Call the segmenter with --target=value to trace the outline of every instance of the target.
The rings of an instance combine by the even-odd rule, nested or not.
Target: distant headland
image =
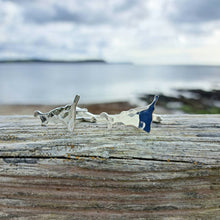
[[[0,63],[108,63],[104,60],[100,59],[93,59],[77,60],[57,60],[41,59],[11,59],[7,60],[0,60]]]
[[[16,59],[0,60],[0,63],[56,63],[73,64],[93,64],[91,63],[98,64],[133,64],[130,62],[108,62],[102,59],[93,59],[75,60],[59,60],[41,59],[34,58],[32,59]]]

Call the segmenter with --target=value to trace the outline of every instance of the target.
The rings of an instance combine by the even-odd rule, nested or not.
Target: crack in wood
[[[27,158],[21,157],[23,158],[19,157],[21,158],[18,157],[14,158],[6,157],[8,158],[3,158],[3,161],[7,163],[14,164],[20,163],[35,164],[38,162],[39,158]]]
[[[71,155],[71,157],[65,156],[41,156],[43,157],[37,156],[16,157],[12,156],[0,156],[0,158],[4,160],[4,162],[9,163],[28,163],[33,164],[38,162],[38,160],[43,159],[62,159],[60,160],[67,159],[72,159],[77,160],[80,158],[88,159],[92,160],[96,158],[99,158],[105,160],[109,159],[118,160],[135,160],[148,161],[163,162],[167,162],[184,163],[189,164],[193,163],[193,161],[191,162],[187,161],[175,160],[171,159],[169,160],[153,158],[149,158],[133,157],[117,157],[115,156],[105,157],[94,155]],[[201,165],[201,163],[197,163],[197,165]]]

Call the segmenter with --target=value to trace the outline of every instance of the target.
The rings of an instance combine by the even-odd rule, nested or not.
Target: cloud
[[[201,51],[209,53],[208,63],[218,63],[218,53],[220,35],[219,31],[220,17],[220,1],[216,0],[196,0],[192,1],[186,0],[149,0],[145,1],[141,0],[117,0],[105,1],[95,0],[91,1],[73,0],[67,0],[63,1],[55,0],[37,0],[33,1],[25,0],[0,0],[0,15],[1,19],[0,38],[0,58],[11,58],[9,57],[25,58],[32,57],[62,59],[102,58],[111,61],[133,61],[139,63],[189,63],[193,62],[197,63],[204,62],[204,57],[195,51]],[[195,54],[199,55],[195,59]]]
[[[180,23],[198,23],[215,21],[220,19],[220,1],[218,0],[192,0],[194,1],[188,0],[180,0],[176,1],[172,1],[172,9],[168,15],[171,20]]]
[[[34,1],[20,0],[16,1],[8,0],[10,1],[3,0],[6,2],[10,2],[22,8],[23,14],[23,19],[27,22],[37,23],[41,24],[44,23],[65,22],[69,22],[81,25],[121,25],[133,23],[138,20],[147,15],[147,8],[144,3],[144,1],[126,0],[99,1],[99,0],[88,1],[74,0],[75,1],[68,0],[64,1],[50,0],[46,2],[42,0]]]
[[[36,7],[32,7],[32,6],[27,10],[24,11],[24,15],[25,19],[29,22],[38,23],[44,23],[65,22],[69,22],[74,23],[79,25],[82,24],[92,25],[97,24],[101,24],[106,23],[109,19],[108,15],[103,13],[98,12],[96,13],[95,11],[88,13],[88,9],[83,9],[85,10],[78,9],[72,10],[63,6],[57,5],[52,5],[52,8],[41,9]]]

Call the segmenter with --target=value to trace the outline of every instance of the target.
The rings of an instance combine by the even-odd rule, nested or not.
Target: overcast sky
[[[0,59],[15,58],[36,58],[59,59],[88,59],[99,58],[114,62],[130,61],[139,64],[220,64],[220,0],[62,0],[0,0]]]

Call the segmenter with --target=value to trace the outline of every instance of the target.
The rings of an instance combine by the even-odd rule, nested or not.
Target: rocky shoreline
[[[206,91],[199,89],[179,89],[175,91],[175,96],[170,96],[162,94],[159,94],[160,97],[157,106],[159,106],[165,109],[174,113],[176,112],[183,113],[204,114],[220,114],[220,90],[216,90]],[[147,103],[149,103],[152,99],[154,95],[152,94],[145,94],[138,98],[143,101]]]

